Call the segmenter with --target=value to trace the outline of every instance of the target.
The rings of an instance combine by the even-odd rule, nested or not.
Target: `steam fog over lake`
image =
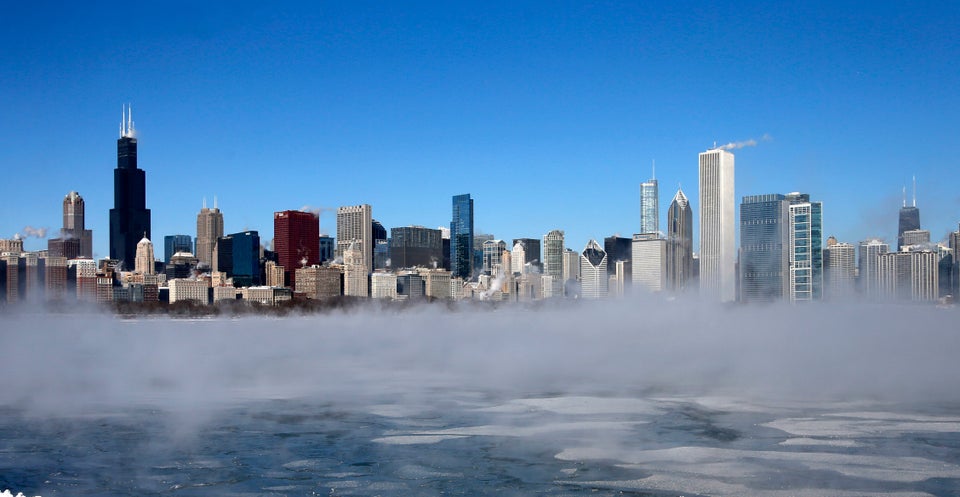
[[[960,494],[960,338],[956,311],[920,306],[826,306],[717,307],[679,300],[640,304],[628,301],[542,307],[452,310],[430,305],[398,312],[364,310],[304,317],[190,320],[126,319],[93,313],[53,314],[8,311],[2,318],[0,376],[0,488],[31,495],[600,495],[943,496]]]

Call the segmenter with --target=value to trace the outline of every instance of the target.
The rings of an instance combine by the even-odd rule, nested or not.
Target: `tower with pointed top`
[[[655,233],[659,231],[658,185],[655,176],[655,164],[652,173],[652,177],[647,181],[640,184],[640,202],[641,220],[640,233]]]
[[[207,208],[206,199],[203,200],[203,204],[201,209],[197,216],[196,255],[200,263],[212,267],[213,261],[213,252],[218,239],[224,235],[223,216],[217,205],[215,196],[213,209]]]
[[[151,275],[155,274],[154,254],[154,248],[152,243],[148,238],[144,237],[138,242],[137,247],[135,264],[134,269],[135,272],[146,275]]]
[[[920,212],[916,205],[916,180],[914,176],[913,183],[913,201],[912,206],[907,206],[906,188],[903,189],[903,202],[902,207],[899,212],[898,235],[898,241],[897,250],[899,251],[904,244],[903,236],[905,231],[920,230]]]
[[[117,166],[114,172],[114,206],[110,211],[110,258],[123,261],[125,267],[131,268],[135,262],[138,242],[143,238],[151,238],[151,214],[145,203],[145,172],[138,168],[137,155],[137,143],[131,109],[126,105],[122,110],[122,117],[120,127],[120,136],[117,142]]]
[[[667,275],[666,282],[669,289],[675,291],[682,291],[686,289],[693,274],[693,234],[692,211],[687,198],[679,187],[668,209],[667,216],[667,245],[666,249],[667,255],[666,267]]]

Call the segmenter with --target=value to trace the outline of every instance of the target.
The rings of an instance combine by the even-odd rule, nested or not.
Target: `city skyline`
[[[667,206],[679,183],[697,213],[695,154],[730,141],[737,150],[736,204],[745,196],[803,190],[823,203],[824,234],[852,244],[878,236],[895,247],[902,188],[917,176],[917,205],[935,242],[954,230],[960,211],[951,149],[958,99],[951,90],[960,79],[952,64],[957,6],[861,9],[844,3],[822,12],[812,7],[784,7],[775,12],[748,10],[729,20],[729,33],[714,25],[715,7],[697,4],[649,9],[573,6],[561,11],[537,5],[478,11],[454,5],[445,9],[304,7],[295,13],[242,5],[213,22],[214,12],[201,10],[190,20],[138,5],[120,15],[93,7],[68,7],[49,16],[15,5],[0,35],[9,49],[0,59],[18,78],[3,81],[0,160],[7,172],[0,215],[0,237],[8,238],[30,225],[56,233],[62,196],[76,190],[86,201],[86,228],[93,230],[95,257],[107,257],[110,186],[117,107],[130,101],[137,110],[140,168],[145,170],[154,244],[167,235],[188,233],[203,197],[218,196],[227,233],[258,230],[264,243],[273,238],[271,212],[305,207],[319,209],[322,233],[334,234],[336,207],[370,203],[384,227],[448,225],[450,196],[469,191],[476,202],[475,231],[501,239],[538,238],[555,229],[564,230],[567,247],[579,251],[588,240],[637,233],[638,189],[656,159],[660,206]],[[369,177],[394,178],[431,186],[414,201],[391,181],[350,181],[358,169]],[[280,172],[287,180],[282,189],[264,188]],[[603,176],[602,182],[577,181],[584,170]],[[45,249],[46,240],[25,239],[27,250]],[[504,181],[483,181],[490,170],[502,171]],[[695,248],[699,253],[699,219],[694,219]],[[730,107],[730,112],[709,113],[717,105]]]

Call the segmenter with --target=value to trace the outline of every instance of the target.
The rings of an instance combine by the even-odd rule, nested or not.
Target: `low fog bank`
[[[798,401],[847,400],[935,403],[960,402],[957,312],[914,306],[787,306],[722,308],[678,302],[639,305],[623,301],[534,310],[510,308],[451,311],[430,305],[400,313],[363,311],[281,319],[251,318],[224,320],[120,319],[105,315],[14,314],[4,317],[0,334],[1,405],[39,414],[64,415],[94,409],[150,405],[190,411],[253,399],[306,398],[335,402],[390,400],[426,402],[453,391],[479,392],[497,397],[572,394],[645,396],[676,395],[727,395],[746,399]]]

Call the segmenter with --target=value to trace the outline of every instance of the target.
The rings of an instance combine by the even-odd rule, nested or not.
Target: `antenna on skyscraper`
[[[655,159],[652,159],[652,175],[651,179],[654,179],[655,181]]]
[[[214,202],[213,206],[215,210],[216,209],[218,208],[217,201],[217,196],[214,196]]]
[[[134,130],[134,125],[132,119],[132,105],[129,103],[127,104],[128,108],[127,117],[128,121],[127,132],[128,134],[132,134]]]
[[[202,209],[207,209],[207,206],[206,199],[207,198],[203,197],[202,204]]]
[[[903,205],[901,206],[906,207],[907,205],[907,203],[906,198],[907,200],[906,193],[906,189],[904,185],[903,190],[903,202],[902,200]]]
[[[913,207],[916,207],[916,179],[915,174],[912,179],[913,181]]]

